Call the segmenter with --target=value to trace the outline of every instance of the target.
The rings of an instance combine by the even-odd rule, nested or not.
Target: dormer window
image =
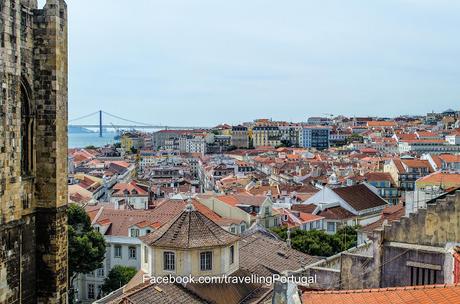
[[[283,221],[288,221],[288,215],[283,215]]]
[[[130,231],[131,238],[132,237],[139,237],[139,229],[136,228],[132,228]]]
[[[240,229],[242,234],[246,229],[246,226],[243,222],[243,224],[241,224]]]

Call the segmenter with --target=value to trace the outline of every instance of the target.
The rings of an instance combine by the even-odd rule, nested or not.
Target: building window
[[[327,225],[327,232],[335,232],[335,223],[333,222],[328,222]]]
[[[120,245],[115,245],[114,250],[114,257],[117,258],[122,258],[122,246]]]
[[[230,232],[234,234],[236,234],[236,227],[232,226],[230,229]]]
[[[233,264],[234,262],[234,248],[233,244],[230,248],[230,264]]]
[[[97,299],[103,298],[102,297],[102,285],[98,285],[97,288]]]
[[[133,228],[132,230],[131,228],[131,237],[139,237],[139,229],[137,229]]]
[[[208,251],[209,252],[201,252],[200,255],[200,267],[201,271],[208,271],[212,270],[212,252]]]
[[[144,263],[148,263],[148,247],[146,246],[144,246]]]
[[[87,294],[87,298],[90,299],[94,299],[95,297],[95,285],[93,284],[88,284]]]
[[[173,252],[164,252],[164,270],[170,271],[174,271],[175,269],[175,253]]]
[[[245,224],[241,224],[240,229],[242,234],[246,229],[246,225]]]
[[[97,277],[104,277],[105,275],[105,273],[104,268],[101,268],[97,269],[96,273]]]
[[[411,286],[426,285],[432,285],[436,284],[437,278],[437,271],[433,269],[422,268],[418,267],[412,267],[411,265],[410,270],[410,274]]]
[[[129,259],[137,259],[136,255],[137,253],[136,247],[129,247]]]

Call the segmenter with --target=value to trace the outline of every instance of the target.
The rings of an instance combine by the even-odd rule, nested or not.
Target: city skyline
[[[330,0],[319,3],[311,1],[293,1],[288,4],[256,1],[242,5],[241,1],[217,2],[206,0],[191,3],[184,1],[138,1],[135,6],[128,6],[123,1],[103,1],[91,2],[83,0],[68,4],[73,14],[69,21],[69,118],[73,118],[101,109],[135,120],[156,124],[213,126],[220,123],[249,121],[257,117],[272,118],[276,120],[303,121],[309,116],[322,116],[326,113],[351,116],[394,116],[408,114],[424,114],[432,111],[439,112],[455,107],[460,95],[457,83],[460,62],[456,55],[460,50],[460,43],[455,37],[455,30],[460,24],[457,16],[460,11],[460,4],[449,1],[421,1],[401,0],[368,2],[353,0],[346,3]]]

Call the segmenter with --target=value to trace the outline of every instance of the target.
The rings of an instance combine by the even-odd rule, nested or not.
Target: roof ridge
[[[160,235],[153,240],[149,240],[148,237],[150,235],[147,235],[143,237],[141,237],[141,240],[143,241],[142,239],[147,239],[148,244],[150,245],[155,242],[156,242],[161,239],[172,225],[183,215],[184,211],[180,213],[174,218],[169,222],[165,224],[157,230],[152,233],[152,236],[161,229],[163,229],[163,231],[161,231],[161,235]]]
[[[204,214],[196,210],[196,211],[193,212],[199,212],[199,214],[202,216],[196,216],[196,213],[195,215],[199,221],[201,221],[206,227],[213,236],[220,242],[222,242],[221,240],[210,228],[208,224],[205,224],[205,222],[202,217],[204,216],[207,220],[209,223],[209,220],[213,224],[217,226],[221,229],[223,229],[214,222],[204,215]],[[225,232],[227,232],[226,230]]]

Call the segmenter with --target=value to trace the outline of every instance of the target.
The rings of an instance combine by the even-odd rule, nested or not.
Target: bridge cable
[[[101,111],[105,114],[113,118],[119,119],[121,120],[135,124],[147,126],[153,126],[153,125],[145,123],[134,121],[127,119],[123,118],[119,116],[108,113],[104,111]]]
[[[97,111],[92,113],[76,118],[68,120],[70,121],[68,122],[73,122],[75,121],[84,119],[90,117],[99,113],[99,111]]]

